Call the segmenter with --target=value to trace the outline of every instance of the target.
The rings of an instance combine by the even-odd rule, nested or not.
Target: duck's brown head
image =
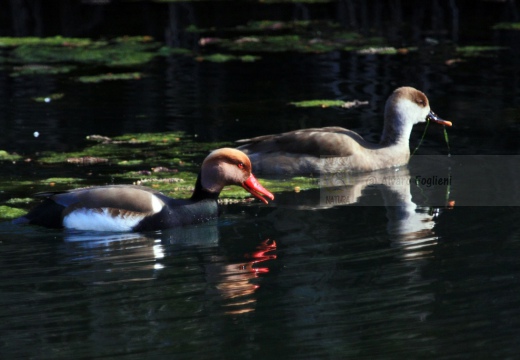
[[[408,143],[410,135],[413,125],[430,120],[436,123],[446,126],[452,126],[451,122],[440,118],[431,110],[428,99],[424,93],[412,87],[399,87],[391,94],[386,103],[385,110],[385,121],[383,134],[381,140],[381,144]]]
[[[267,204],[269,202],[262,196],[264,196],[274,201],[274,195],[264,188],[257,180],[252,173],[252,167],[251,162],[245,153],[239,150],[231,148],[221,148],[210,153],[203,162],[201,170],[201,186],[208,191],[215,193],[219,193],[225,186],[232,185],[242,186],[246,190],[263,202]]]
[[[431,110],[427,96],[422,92],[412,87],[400,87],[395,90],[389,98],[387,102],[385,111],[391,114],[395,117],[404,117],[409,119],[413,124],[429,120],[447,126],[452,126],[451,122],[440,118]]]

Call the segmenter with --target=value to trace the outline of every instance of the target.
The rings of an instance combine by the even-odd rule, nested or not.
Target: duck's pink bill
[[[261,195],[267,196],[270,200],[274,200],[274,195],[267,190],[259,183],[252,173],[247,180],[242,183],[243,188],[249,192],[254,196],[266,204],[269,202]]]

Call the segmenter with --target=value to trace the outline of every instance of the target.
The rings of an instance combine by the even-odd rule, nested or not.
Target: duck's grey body
[[[370,171],[407,164],[410,158],[409,139],[414,124],[424,122],[428,119],[445,125],[452,126],[450,122],[440,119],[431,111],[427,97],[422,92],[410,87],[402,87],[395,90],[386,102],[384,128],[381,140],[378,144],[370,143],[354,131],[339,127],[312,128],[292,131],[280,134],[267,135],[237,141],[242,145],[237,147],[249,156],[257,173],[272,174],[292,174],[333,173],[350,171],[355,172]]]

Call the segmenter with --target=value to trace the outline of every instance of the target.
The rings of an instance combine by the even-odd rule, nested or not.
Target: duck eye
[[[241,162],[237,164],[237,167],[240,169],[244,169],[245,166],[244,163]]]
[[[426,104],[426,101],[423,99],[417,99],[416,101],[418,105],[423,106],[427,105]]]

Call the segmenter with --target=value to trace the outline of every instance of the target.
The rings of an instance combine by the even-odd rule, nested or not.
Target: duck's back
[[[322,128],[312,128],[297,130],[285,133],[261,136],[249,139],[240,140],[236,142],[242,145],[237,148],[248,154],[262,153],[267,154],[278,152],[297,154],[302,154],[319,157],[324,155],[335,156],[348,156],[354,153],[358,148],[361,143],[364,147],[371,145],[363,139],[360,135],[353,131],[340,127],[324,127]]]
[[[326,159],[337,158],[346,159],[357,156],[367,149],[374,149],[378,146],[366,141],[354,131],[340,127],[326,127],[322,128],[311,128],[293,131],[280,134],[262,136],[238,141],[241,145],[239,149],[247,153],[253,163],[253,167],[257,173],[288,174],[321,173],[329,166],[331,161]]]

